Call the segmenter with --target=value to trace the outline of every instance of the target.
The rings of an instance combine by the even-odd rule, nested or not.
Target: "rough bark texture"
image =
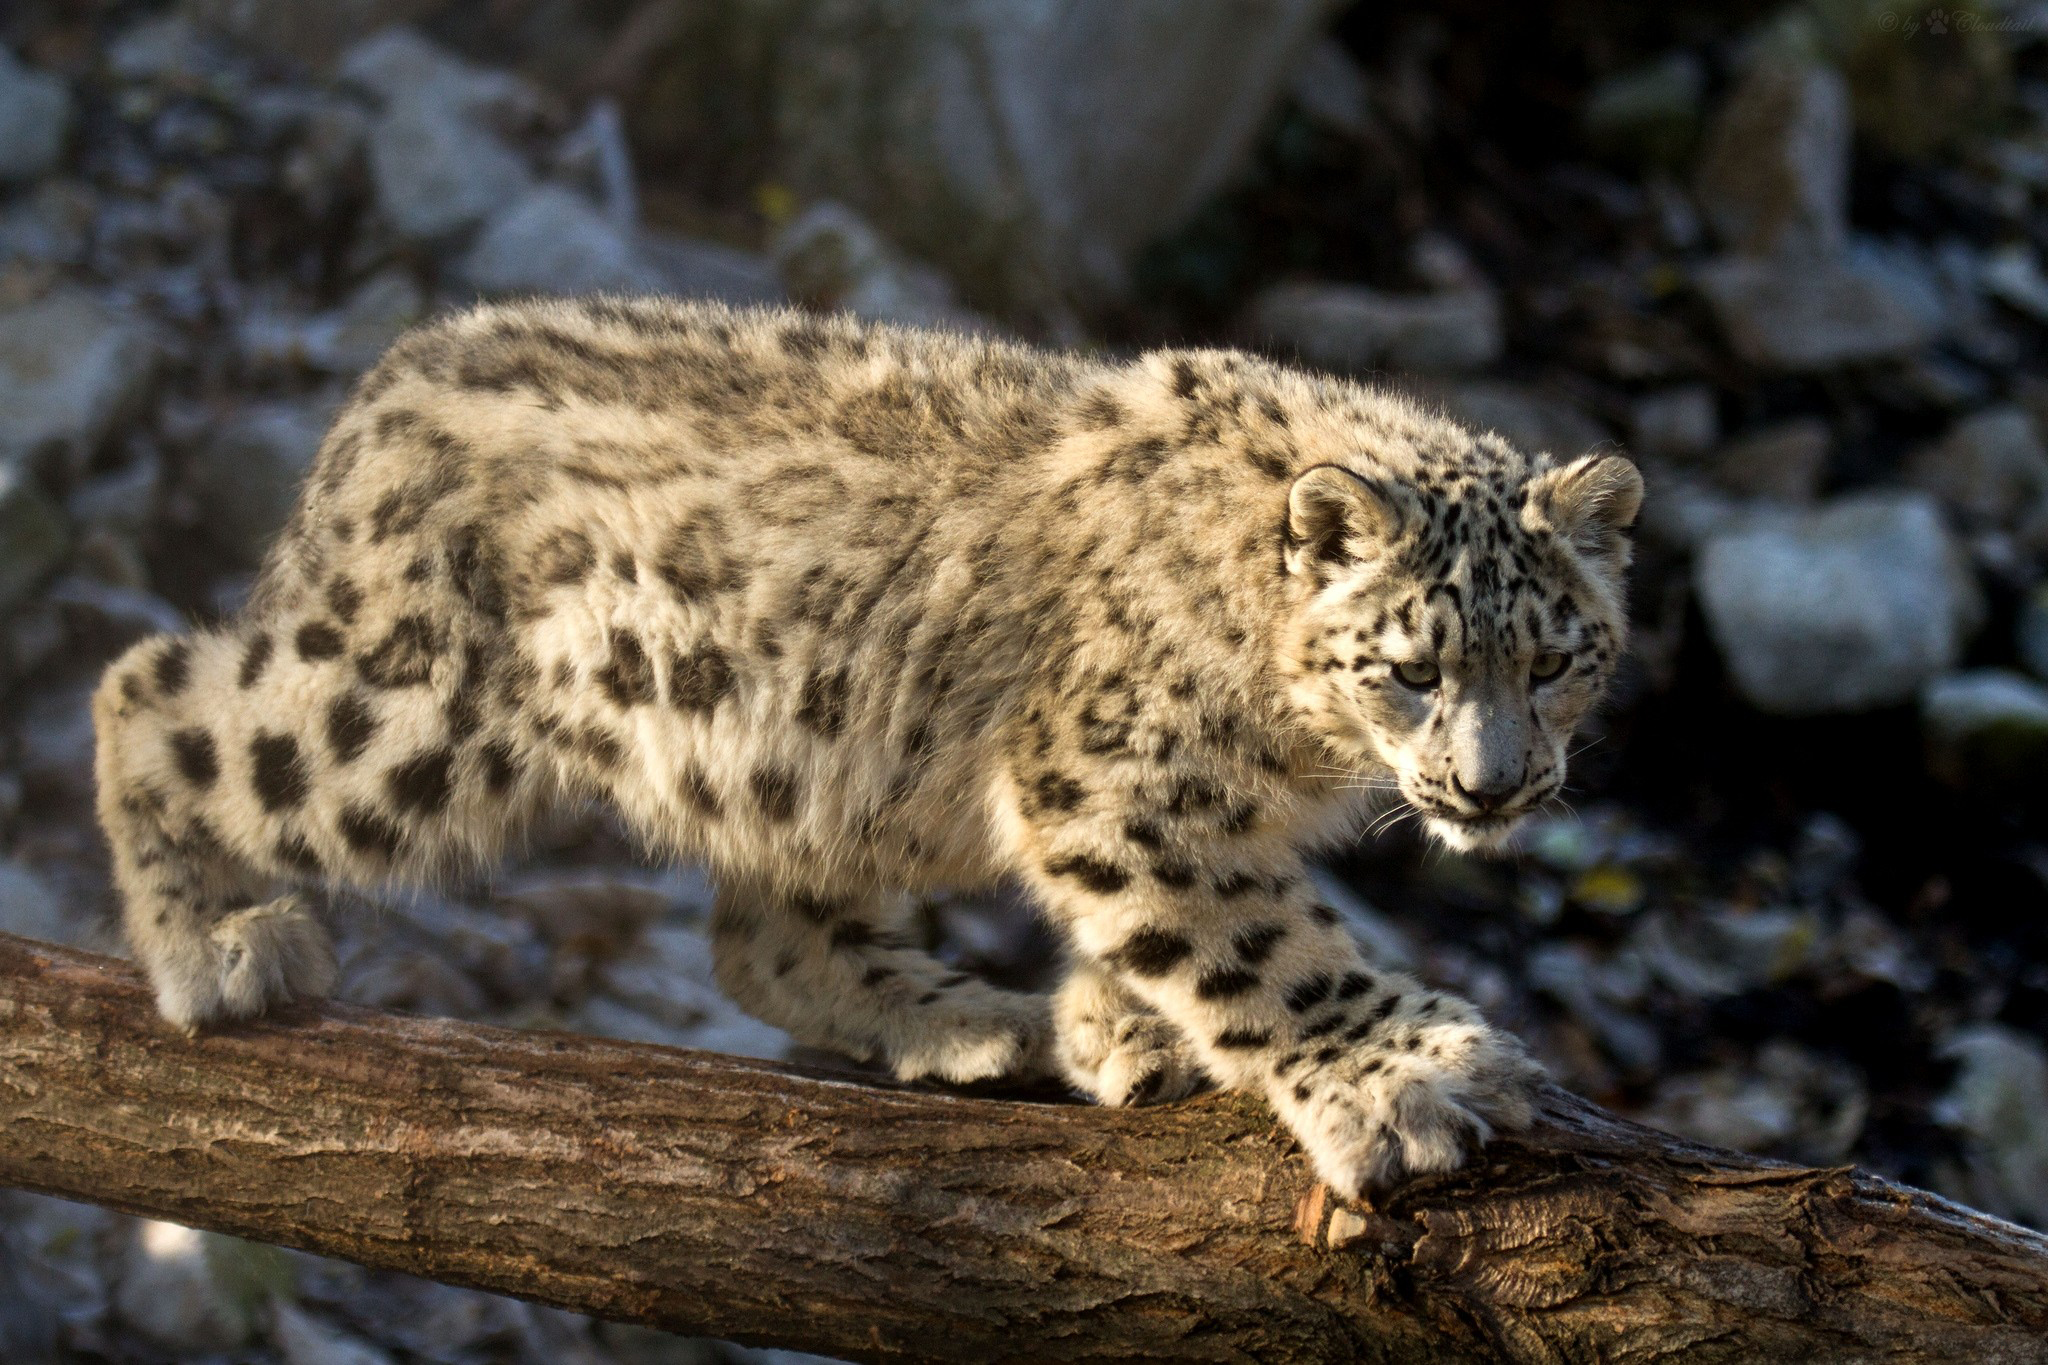
[[[122,963],[0,935],[0,1182],[659,1327],[864,1359],[959,1361],[1171,1360],[2034,1361],[2048,1359],[2048,1239],[1857,1171],[1801,1169],[1711,1150],[1621,1122],[1558,1091],[1538,1132],[1494,1145],[1470,1173],[1410,1185],[1369,1213],[1329,1200],[1263,1107],[1225,1096],[1140,1112],[999,1101],[868,1085],[710,1054],[326,1007],[190,1041],[161,1024],[137,975]]]

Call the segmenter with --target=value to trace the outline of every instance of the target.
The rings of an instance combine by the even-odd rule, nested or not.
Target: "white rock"
[[[1269,286],[1251,304],[1245,330],[1258,342],[1295,351],[1307,364],[1354,373],[1383,366],[1429,372],[1462,371],[1483,368],[1498,359],[1504,345],[1499,306],[1491,289],[1471,288],[1439,293],[1402,295],[1357,285],[1301,282]]]
[[[22,64],[5,48],[0,46],[0,182],[31,180],[52,170],[61,158],[73,118],[71,95],[62,78]]]
[[[2048,275],[2043,272],[2035,252],[2022,242],[1994,249],[1986,254],[1980,265],[1979,284],[1984,292],[2038,321],[2048,321]]]
[[[1696,193],[1706,218],[1729,249],[1748,255],[1832,253],[1846,244],[1852,122],[1848,84],[1834,69],[1819,65],[1768,61],[1759,63],[1737,86],[1712,121],[1695,181]]]
[[[1931,770],[1948,782],[1975,788],[2039,789],[2041,775],[2048,770],[2048,687],[2016,672],[2000,669],[1975,669],[1934,679],[1921,693],[1921,717]]]
[[[576,294],[605,291],[628,292],[657,288],[661,278],[641,256],[630,231],[579,194],[558,185],[539,185],[493,215],[457,268],[462,277],[485,294],[537,293]]]
[[[1978,610],[1975,587],[1932,499],[1917,493],[1871,493],[1845,497],[1812,511],[1762,511],[1708,538],[1695,565],[1695,585],[1713,637],[1739,691],[1760,710],[1792,715],[1859,710],[1906,701],[1926,682],[1954,665]]]
[[[0,463],[0,616],[17,606],[63,559],[70,544],[70,530],[60,509],[41,491],[30,472],[19,464]]]
[[[1821,370],[1904,355],[1938,338],[1945,322],[1941,298],[1928,270],[1904,253],[1859,242],[1846,254],[1812,258],[1725,256],[1704,263],[1694,279],[1737,354],[1747,362],[1768,369],[1798,372]]]
[[[1940,1056],[1960,1062],[1960,1070],[1949,1092],[1936,1104],[1936,1120],[1965,1134],[1977,1150],[1966,1171],[1964,1196],[1970,1203],[1995,1214],[2041,1224],[2048,1221],[2048,1055],[2036,1039],[1992,1023],[1963,1029],[1941,1047]]]
[[[118,423],[133,413],[145,399],[156,360],[155,346],[143,326],[82,289],[65,288],[33,302],[0,308],[0,462],[53,456],[70,475],[81,471]]]
[[[471,113],[430,91],[397,95],[371,129],[368,148],[370,169],[379,207],[396,232],[408,238],[431,241],[448,237],[472,227],[526,192],[532,177],[525,161]]]

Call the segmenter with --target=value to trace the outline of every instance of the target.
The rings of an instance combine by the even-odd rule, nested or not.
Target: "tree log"
[[[0,934],[0,1183],[682,1332],[867,1360],[986,1361],[1173,1360],[1345,1361],[2048,1360],[2048,1238],[1853,1169],[1806,1169],[1711,1149],[1634,1126],[1557,1090],[1535,1132],[1494,1142],[1468,1172],[1411,1183],[1370,1209],[1338,1205],[1261,1104],[1229,1095],[1136,1111],[999,1100],[874,1084],[712,1054],[324,1005],[190,1040],[160,1021],[141,978],[127,964]]]

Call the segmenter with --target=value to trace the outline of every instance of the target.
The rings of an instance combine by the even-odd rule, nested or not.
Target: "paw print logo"
[[[1950,18],[1944,10],[1935,9],[1929,11],[1926,17],[1926,24],[1927,32],[1933,36],[1944,36],[1948,30]]]

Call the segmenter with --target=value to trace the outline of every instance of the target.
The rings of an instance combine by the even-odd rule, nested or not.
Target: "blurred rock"
[[[270,1338],[283,1358],[285,1365],[391,1365],[393,1358],[386,1352],[306,1313],[285,1298],[277,1297],[270,1306]]]
[[[512,72],[481,67],[467,61],[405,26],[385,28],[348,49],[337,63],[336,74],[343,83],[371,94],[384,106],[408,100],[425,100],[472,118],[513,126],[532,120],[541,107],[542,97],[532,84]]]
[[[1251,302],[1245,329],[1249,337],[1263,344],[1294,352],[1311,366],[1354,373],[1385,367],[1428,372],[1482,369],[1499,359],[1504,342],[1498,301],[1490,289],[1476,288],[1433,294],[1397,295],[1357,285],[1304,282],[1270,286]]]
[[[15,769],[32,795],[69,799],[87,797],[92,793],[93,731],[90,712],[90,697],[93,681],[34,690],[14,717]]]
[[[56,890],[30,866],[17,860],[0,859],[0,931],[42,941],[82,946],[86,939],[85,926],[67,911]]]
[[[16,1191],[0,1191],[0,1240],[16,1253],[20,1288],[37,1315],[54,1317],[71,1330],[96,1328],[111,1311],[112,1285],[102,1248],[126,1219],[98,1207]],[[64,1357],[24,1353],[5,1355],[6,1361],[37,1365]],[[35,1331],[33,1318],[23,1325]],[[80,1345],[75,1335],[66,1345]]]
[[[105,529],[131,536],[140,534],[156,515],[163,476],[163,463],[152,446],[145,446],[122,466],[74,487],[65,501],[65,510],[71,521],[82,527]]]
[[[343,64],[344,75],[383,94],[388,102],[369,133],[368,160],[379,207],[393,228],[408,238],[431,241],[446,238],[472,227],[526,192],[533,178],[525,161],[484,121],[487,112],[509,98],[518,86],[421,47],[411,35],[389,35],[353,50]]]
[[[1347,137],[1362,138],[1370,132],[1372,121],[1371,95],[1367,77],[1358,63],[1337,39],[1326,37],[1310,47],[1287,81],[1287,94],[1308,119]]]
[[[1617,1065],[1632,1075],[1645,1076],[1655,1072],[1664,1060],[1663,1046],[1655,1027],[1628,1007],[1639,1001],[1628,998],[1633,992],[1613,988],[1612,978],[1585,945],[1573,942],[1545,944],[1533,951],[1525,967],[1530,986],[1555,998]]]
[[[1979,271],[1979,285],[1986,293],[2037,321],[2048,322],[2048,275],[2042,271],[2038,257],[2032,248],[2022,242],[1993,249],[1984,256]]]
[[[1808,417],[1791,419],[1741,437],[1722,448],[1711,461],[1714,481],[1736,494],[1791,503],[1810,503],[1817,496],[1826,474],[1833,435],[1824,419]]]
[[[1932,500],[1918,493],[1872,493],[1844,497],[1814,510],[1758,513],[1708,539],[1695,566],[1694,583],[1712,635],[1735,684],[1750,703],[1765,711],[1796,715],[1858,710],[1901,702],[1955,663],[1978,608],[1974,586]]]
[[[1851,117],[1849,90],[1841,75],[1822,65],[1766,60],[1742,79],[1713,118],[1694,183],[1703,213],[1724,245],[1739,254],[1816,256],[1838,252],[1846,243]]]
[[[791,222],[776,238],[772,252],[790,295],[813,308],[827,311],[845,309],[872,320],[985,331],[989,324],[958,305],[949,282],[938,271],[902,256],[863,219],[841,204],[821,202]]]
[[[331,373],[352,376],[367,370],[402,333],[426,314],[424,295],[408,270],[394,265],[374,274],[354,289],[339,308],[319,319],[307,345],[307,359],[314,365]]]
[[[1938,1054],[1961,1065],[1952,1087],[1934,1109],[1937,1120],[1965,1135],[1976,1150],[1957,1194],[1975,1206],[1999,1216],[2022,1219],[2038,1225],[2048,1222],[2048,1056],[2037,1039],[1993,1023],[1964,1028],[1945,1042]]]
[[[1747,362],[1765,369],[1799,372],[1827,369],[1903,355],[1931,342],[1941,333],[1944,318],[1940,296],[1928,273],[1910,256],[1864,243],[1844,255],[1811,258],[1725,256],[1703,263],[1694,278],[1736,354]]]
[[[719,244],[647,229],[641,233],[641,252],[664,292],[683,297],[712,298],[737,306],[787,303],[788,296],[774,262],[766,257]]]
[[[39,300],[0,309],[0,463],[50,459],[68,476],[80,473],[118,423],[134,412],[147,396],[157,354],[147,331],[137,322],[84,290],[66,287]]]
[[[1609,434],[1601,424],[1569,401],[1544,388],[1504,381],[1469,381],[1452,386],[1442,398],[1451,415],[1483,431],[1495,431],[1526,452],[1545,451],[1566,459],[1608,442]]]
[[[1774,1039],[1759,1050],[1754,1069],[1732,1066],[1700,1074],[1670,1078],[1660,1085],[1650,1105],[1633,1116],[1655,1127],[1716,1146],[1783,1156],[1815,1164],[1835,1164],[1848,1154],[1861,1132],[1870,1108],[1863,1079],[1849,1067],[1783,1039]]]
[[[2048,686],[2006,669],[1976,669],[1935,679],[1921,693],[1921,713],[1930,769],[1944,781],[1976,791],[1999,794],[2039,794],[2042,774],[2048,773]]]
[[[71,656],[79,660],[93,659],[111,661],[123,648],[150,634],[182,632],[185,625],[182,615],[161,597],[137,587],[111,584],[73,573],[53,582],[45,597],[64,617]]]
[[[285,55],[319,68],[330,62],[351,43],[388,25],[408,23],[428,16],[446,5],[446,0],[266,0],[182,0],[186,10],[204,22],[264,51]]]
[[[2033,589],[2022,603],[2016,626],[2016,645],[2020,661],[2037,678],[2048,680],[2048,583]]]
[[[30,472],[21,465],[0,463],[0,617],[13,609],[61,562],[70,544],[70,533],[61,510],[40,490]]]
[[[727,1365],[728,1357],[714,1344],[702,1339],[681,1337],[632,1324],[606,1322],[597,1325],[597,1339],[623,1365]]]
[[[27,66],[16,59],[8,49],[0,46],[0,183],[35,179],[51,171],[59,163],[69,136],[73,113],[70,93],[62,77]]]
[[[1252,7],[1221,0],[1154,0],[1095,6],[962,8],[942,0],[912,0],[891,9],[886,24],[867,3],[825,3],[785,11],[764,6],[739,45],[774,51],[773,118],[788,154],[782,170],[802,199],[840,199],[867,215],[908,252],[943,265],[981,300],[1057,312],[1073,299],[1125,292],[1127,263],[1139,248],[1186,219],[1227,181],[1251,148],[1280,92],[1336,7],[1330,0],[1287,0]]]
[[[557,185],[537,185],[493,215],[457,268],[462,277],[484,294],[578,294],[603,291],[626,292],[656,288],[660,277],[640,256],[630,232],[579,194]]]
[[[284,1251],[163,1222],[139,1222],[135,1238],[128,1248],[115,1296],[118,1311],[127,1323],[167,1350],[193,1354],[235,1350],[255,1337],[267,1299],[290,1288],[290,1267]]]
[[[204,506],[206,532],[245,565],[255,565],[286,520],[296,500],[300,484],[323,439],[335,405],[331,397],[257,401],[232,415],[191,453],[186,470],[190,488]]]
[[[1908,480],[1934,495],[1967,527],[2010,529],[2031,514],[2037,514],[2048,499],[2048,455],[2031,414],[2017,405],[2005,405],[1970,415],[1957,423],[1944,438],[1909,457],[1905,472]]]
[[[1688,52],[1673,53],[1605,79],[1594,87],[1581,111],[1581,126],[1589,144],[1601,155],[1637,167],[1676,168],[1691,154],[1700,133],[1705,76],[1700,61]]]
[[[1684,914],[1660,909],[1643,916],[1629,942],[1651,973],[1680,995],[1696,999],[1731,996],[1780,983],[1809,964],[1823,941],[1822,925],[1813,911],[1780,907],[1749,910],[1707,904]]]
[[[1718,408],[1713,391],[1705,385],[1683,385],[1647,393],[1634,401],[1630,415],[1630,440],[1635,450],[1642,454],[1684,459],[1704,454],[1718,442],[1720,433]]]

